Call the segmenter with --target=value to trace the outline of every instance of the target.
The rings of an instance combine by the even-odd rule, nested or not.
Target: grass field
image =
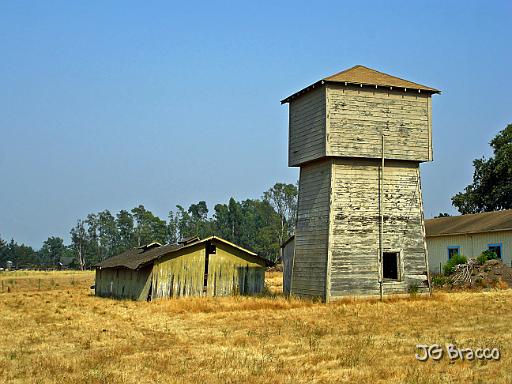
[[[89,288],[95,278],[92,272],[5,272],[0,275],[0,382],[15,383],[278,383],[459,383],[511,383],[512,319],[512,290],[472,293],[437,293],[431,298],[392,299],[384,301],[347,301],[325,304],[304,300],[287,300],[280,296],[178,299],[150,302],[117,301],[93,297]],[[500,347],[501,361],[457,361],[451,364],[449,358],[422,363],[415,360],[416,344],[453,343],[461,347]],[[267,282],[275,293],[281,289],[281,274],[270,273]]]

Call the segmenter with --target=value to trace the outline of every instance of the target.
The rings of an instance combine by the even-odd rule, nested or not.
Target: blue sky
[[[322,77],[359,64],[443,90],[433,99],[434,162],[422,165],[423,191],[427,218],[443,211],[455,213],[449,198],[472,181],[472,159],[490,155],[488,141],[512,120],[512,33],[510,29],[512,1],[347,2],[295,1],[265,2],[191,2],[147,1],[20,2],[2,1],[0,11],[0,236],[39,247],[50,234],[68,239],[69,228],[88,213],[108,209],[115,212],[142,204],[164,218],[176,204],[187,205],[205,199],[210,207],[233,196],[238,199],[256,198],[277,181],[296,182],[299,170],[287,167],[287,106],[280,106],[279,100]]]

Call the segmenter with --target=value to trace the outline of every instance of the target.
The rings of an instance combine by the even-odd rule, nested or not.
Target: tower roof
[[[326,83],[341,83],[347,85],[355,85],[381,87],[397,88],[404,90],[411,89],[426,92],[432,94],[441,92],[439,90],[383,73],[361,65],[357,65],[353,67],[324,78],[298,92],[295,93],[281,101],[281,103],[285,103],[289,102],[294,98],[317,87]]]

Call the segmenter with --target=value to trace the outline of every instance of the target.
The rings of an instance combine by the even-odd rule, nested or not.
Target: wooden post
[[[421,176],[420,178],[419,166],[417,169],[418,186],[419,198],[420,202],[421,220],[421,224],[425,254],[425,262],[428,288],[430,297],[432,294],[432,288],[431,283],[429,266],[428,257],[428,252],[426,238],[426,234],[424,220],[424,212],[422,199]]]
[[[381,162],[379,182],[379,212],[380,216],[379,235],[379,255],[378,266],[379,270],[380,300],[383,301],[383,269],[382,271],[383,255],[384,251],[383,246],[383,228],[384,224],[383,209],[383,193],[384,189],[383,185],[384,179],[384,172],[385,160],[384,156],[385,152],[385,142],[384,133],[381,136]]]

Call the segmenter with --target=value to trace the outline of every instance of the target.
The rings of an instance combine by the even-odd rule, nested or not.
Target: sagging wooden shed
[[[221,296],[237,294],[250,295],[263,293],[266,267],[272,263],[252,252],[218,237],[213,236],[202,240],[195,238],[172,245],[162,245],[155,243],[133,249],[105,260],[96,265],[95,293],[97,296],[138,300],[152,300],[158,298],[164,298],[184,296]]]
[[[361,295],[367,296],[406,293],[413,287],[415,291],[427,292],[429,288],[428,270],[419,168],[420,163],[432,160],[431,98],[438,90],[359,65],[320,80],[282,100],[282,104],[289,103],[289,167],[300,167],[298,209],[293,257],[289,285],[291,294],[306,297],[319,297],[326,301],[346,296]]]

